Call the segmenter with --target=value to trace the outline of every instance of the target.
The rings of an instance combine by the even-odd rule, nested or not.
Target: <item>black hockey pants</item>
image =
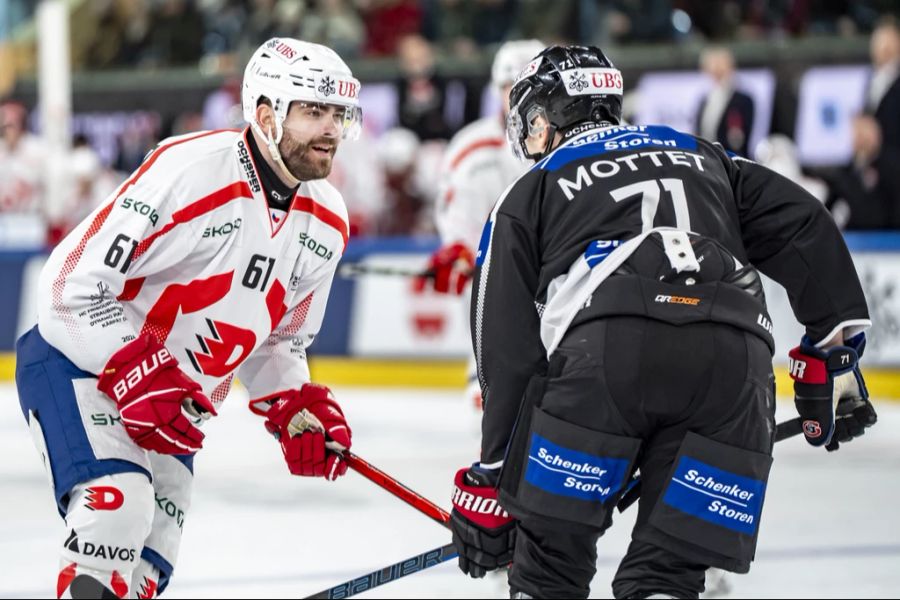
[[[612,584],[616,598],[642,598],[657,592],[684,598],[697,597],[704,589],[704,571],[710,566],[746,573],[753,556],[773,444],[774,420],[774,382],[769,348],[761,338],[729,325],[703,322],[678,326],[642,317],[612,317],[583,323],[569,332],[554,356],[547,380],[527,393],[522,412],[534,410],[535,419],[520,419],[513,440],[506,460],[520,462],[522,471],[510,470],[518,484],[501,483],[501,500],[521,522],[509,578],[511,590],[539,598],[586,598],[596,569],[597,541],[612,521],[613,507],[624,491],[630,474],[639,469],[642,489],[632,541]],[[621,481],[604,480],[616,465],[625,465]],[[592,501],[585,494],[599,494],[603,501]],[[593,467],[590,456],[601,457]]]

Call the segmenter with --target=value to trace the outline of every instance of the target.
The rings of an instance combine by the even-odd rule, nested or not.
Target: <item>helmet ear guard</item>
[[[507,134],[510,144],[520,158],[539,159],[550,152],[556,132],[562,132],[567,138],[580,129],[577,125],[607,122],[617,124],[621,121],[623,83],[621,73],[597,47],[571,46],[552,46],[543,51],[525,67],[510,93],[511,109],[507,124]],[[528,117],[536,106],[542,108],[544,116],[551,129],[547,145],[541,152],[530,153],[524,143],[528,135],[533,135]]]

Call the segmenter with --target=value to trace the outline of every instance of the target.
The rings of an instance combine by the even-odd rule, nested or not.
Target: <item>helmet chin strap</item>
[[[276,142],[280,140],[283,134],[283,130],[280,123],[276,122],[277,134],[277,141],[271,136],[271,129],[265,134],[255,120],[251,125],[256,132],[265,140],[269,153],[282,175],[284,176],[289,187],[295,187],[301,183],[301,180],[292,173],[290,171],[284,163]]]

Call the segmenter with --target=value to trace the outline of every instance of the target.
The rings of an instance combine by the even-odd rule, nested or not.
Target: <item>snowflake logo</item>
[[[568,84],[568,88],[575,91],[577,93],[579,93],[589,86],[584,73],[576,71],[570,78]]]
[[[335,93],[336,89],[333,79],[329,76],[325,76],[322,80],[318,88],[319,93],[326,97],[327,97]]]

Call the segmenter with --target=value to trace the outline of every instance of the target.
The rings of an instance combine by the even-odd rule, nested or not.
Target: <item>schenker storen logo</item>
[[[533,432],[529,452],[525,480],[537,487],[549,493],[590,501],[603,502],[619,491],[626,476],[629,463],[629,459],[597,456],[558,445]]]

